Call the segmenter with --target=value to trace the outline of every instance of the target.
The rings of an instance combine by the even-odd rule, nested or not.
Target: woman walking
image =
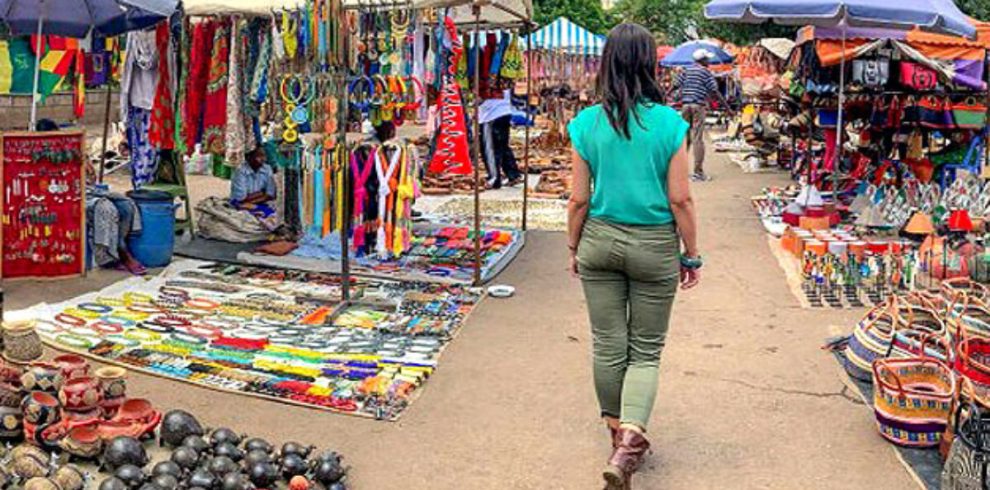
[[[596,85],[600,103],[581,111],[568,126],[572,143],[573,187],[568,212],[570,270],[582,279],[594,340],[594,382],[602,416],[610,432],[613,450],[603,474],[607,490],[629,489],[632,474],[638,469],[650,447],[645,435],[657,390],[659,365],[677,286],[688,289],[698,284],[702,262],[697,250],[695,214],[689,186],[689,161],[684,140],[690,126],[673,109],[662,105],[663,96],[654,74],[657,65],[655,41],[646,29],[636,24],[621,24],[609,32]]]

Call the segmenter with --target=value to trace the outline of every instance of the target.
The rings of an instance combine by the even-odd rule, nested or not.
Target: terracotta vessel
[[[25,364],[13,362],[0,358],[0,382],[11,384],[18,386],[20,385],[20,379],[26,367]]]
[[[89,412],[100,408],[100,403],[103,399],[101,387],[97,379],[86,376],[70,379],[65,383],[60,391],[59,398],[63,406],[67,411],[78,412]]]
[[[55,423],[61,420],[61,407],[58,400],[51,394],[39,391],[35,391],[26,396],[21,406],[24,416],[25,422],[38,426],[44,426]]]
[[[42,356],[43,352],[42,342],[35,329],[35,322],[31,321],[18,321],[16,322],[5,322],[2,326],[2,339],[3,337],[4,358],[16,362],[31,362],[37,360]]]
[[[42,477],[48,473],[48,462],[47,457],[40,457],[28,454],[13,458],[9,464],[13,474],[22,479],[28,479]]]
[[[35,362],[30,365],[21,377],[21,383],[24,390],[28,392],[35,391],[40,391],[54,394],[58,393],[64,383],[62,372],[57,364],[45,362]]]
[[[66,436],[59,442],[59,446],[65,451],[73,456],[86,459],[92,459],[97,457],[101,454],[103,446],[103,440],[99,428],[97,424],[90,424],[71,429]]]
[[[0,439],[18,439],[23,433],[23,416],[19,407],[0,407]]]
[[[66,431],[81,426],[94,424],[103,420],[101,408],[84,412],[79,412],[63,411],[63,423],[66,427]]]
[[[155,418],[156,412],[151,402],[145,399],[127,399],[121,405],[114,419],[115,421],[142,424],[146,424]]]
[[[50,479],[42,477],[36,477],[28,480],[23,487],[24,490],[61,490],[57,483]]]
[[[125,401],[126,393],[126,377],[127,371],[123,368],[112,366],[108,366],[95,370],[94,375],[99,382],[102,392],[102,400],[100,405],[103,410],[105,417],[114,417],[121,405]]]
[[[77,377],[87,376],[89,373],[89,365],[84,357],[74,354],[64,354],[55,357],[52,362],[59,367],[65,380],[70,380]]]

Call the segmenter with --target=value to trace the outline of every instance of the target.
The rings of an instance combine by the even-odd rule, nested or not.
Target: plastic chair
[[[986,139],[986,130],[973,138],[966,155],[962,162],[956,163],[945,163],[940,168],[940,185],[945,190],[956,178],[957,170],[965,170],[973,174],[979,175],[983,164],[984,146]]]
[[[189,230],[191,237],[195,237],[195,228],[191,200],[186,183],[186,177],[184,167],[181,161],[181,157],[172,153],[167,155],[163,153],[156,176],[156,181],[141,187],[143,189],[164,192],[182,201],[185,215],[183,219],[177,219],[175,225],[176,232]]]

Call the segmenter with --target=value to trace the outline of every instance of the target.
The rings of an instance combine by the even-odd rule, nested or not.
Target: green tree
[[[961,10],[977,20],[986,21],[990,21],[990,1],[986,0],[957,0],[956,3],[960,8]]]
[[[675,46],[688,40],[699,38],[715,38],[737,44],[748,44],[765,37],[794,37],[797,28],[768,24],[755,25],[715,22],[704,18],[703,9],[708,0],[622,0],[615,8],[624,19],[642,24],[656,34],[661,42]]]
[[[612,27],[617,24],[619,19],[613,12],[604,10],[600,0],[534,0],[534,20],[541,26],[547,25],[559,17],[563,16],[594,33],[607,34]]]

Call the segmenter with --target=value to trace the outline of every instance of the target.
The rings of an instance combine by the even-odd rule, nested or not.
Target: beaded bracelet
[[[60,344],[71,348],[80,349],[88,349],[97,344],[90,339],[82,336],[64,333],[59,335],[55,339],[55,341]]]
[[[89,325],[89,327],[101,335],[110,334],[118,334],[123,332],[124,328],[122,324],[103,320],[100,320]]]
[[[149,314],[156,314],[163,313],[163,309],[150,303],[142,303],[140,304],[128,304],[127,309],[131,312]]]
[[[93,300],[97,303],[101,305],[113,307],[126,307],[126,303],[123,299],[119,298],[101,296]]]
[[[137,322],[146,320],[151,314],[142,312],[138,312],[127,310],[120,310],[122,311],[117,311],[112,315],[108,315],[108,317],[116,319],[128,321],[132,324]]]
[[[211,300],[204,298],[193,298],[185,301],[184,306],[190,309],[194,309],[210,311],[216,310],[220,306],[219,302]]]
[[[149,304],[154,300],[153,296],[144,293],[130,292],[125,292],[123,295],[123,300],[129,307],[138,304]]]
[[[54,319],[58,322],[73,326],[82,326],[86,324],[86,320],[77,316],[67,313],[63,312],[56,315]]]
[[[100,322],[114,324],[123,327],[130,327],[134,326],[137,322],[136,320],[122,316],[118,314],[116,315],[111,315],[103,317],[102,321]]]
[[[172,333],[175,329],[175,327],[168,325],[163,324],[156,321],[147,321],[149,322],[144,322],[138,325],[139,328],[151,331],[160,334],[167,334]]]
[[[210,341],[206,338],[202,337],[185,333],[179,331],[175,331],[170,334],[172,340],[197,347],[207,344]]]
[[[128,349],[138,347],[141,345],[139,341],[127,337],[123,335],[115,334],[105,336],[105,340],[113,342],[123,347]]]
[[[157,342],[161,340],[161,335],[158,334],[149,330],[130,330],[124,333],[124,335],[126,338],[144,343],[147,342]]]

